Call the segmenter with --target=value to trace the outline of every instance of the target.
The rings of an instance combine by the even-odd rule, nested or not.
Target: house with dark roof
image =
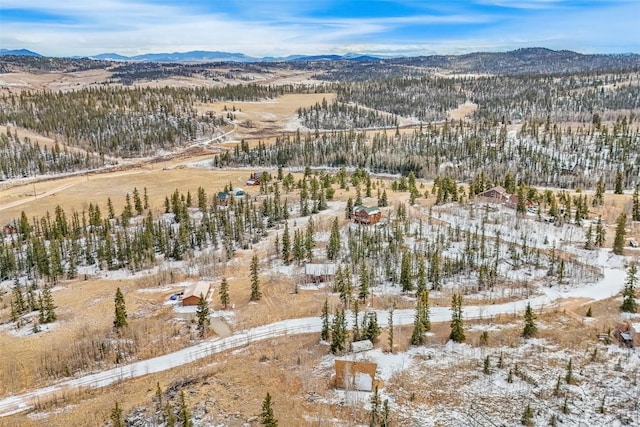
[[[217,204],[220,206],[226,206],[228,205],[229,197],[230,197],[228,193],[226,192],[218,192],[217,195]]]
[[[252,173],[251,173],[249,178],[246,182],[246,185],[251,186],[255,186],[260,185],[262,179],[263,180],[264,179],[267,172],[261,171],[257,171]]]

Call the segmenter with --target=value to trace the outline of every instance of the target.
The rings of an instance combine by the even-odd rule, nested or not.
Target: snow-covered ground
[[[201,343],[169,354],[80,377],[63,381],[58,384],[0,400],[0,417],[32,409],[37,399],[54,395],[70,388],[100,388],[120,381],[166,370],[189,363],[208,356],[263,340],[286,335],[313,333],[319,333],[322,325],[319,317],[290,319],[237,332],[226,338],[214,338]],[[463,309],[465,319],[485,319],[501,314],[511,314],[523,311],[528,303],[537,308],[549,308],[561,298],[586,297],[596,300],[610,297],[620,292],[624,282],[625,272],[619,269],[606,268],[602,279],[588,286],[564,290],[548,289],[545,294],[526,300],[520,300],[502,304],[467,306]],[[394,311],[394,325],[410,325],[414,322],[415,313],[413,309]],[[435,307],[430,312],[432,322],[446,322],[450,320],[451,314],[449,308]],[[387,311],[378,311],[379,326],[387,326]],[[382,372],[393,371],[393,365]]]

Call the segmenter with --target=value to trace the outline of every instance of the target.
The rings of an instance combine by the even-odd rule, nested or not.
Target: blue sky
[[[640,53],[640,0],[96,0],[90,1],[48,0],[2,0],[0,7],[0,49],[26,48],[51,56],[88,55],[109,52],[131,55],[146,53],[197,50],[214,50],[240,52],[255,56],[282,56],[295,53],[307,54],[356,52],[389,55],[452,54],[476,51],[501,51],[536,46],[590,53]]]

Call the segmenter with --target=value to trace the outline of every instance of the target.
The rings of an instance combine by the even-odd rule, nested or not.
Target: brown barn
[[[355,223],[368,225],[375,224],[379,222],[381,218],[381,210],[377,207],[368,207],[360,205],[355,207],[353,211],[352,219]]]
[[[483,192],[476,195],[476,197],[495,200],[495,202],[502,203],[509,203],[511,195],[506,191],[506,189],[500,186],[496,186]]]
[[[182,299],[182,306],[194,306],[198,304],[201,295],[207,300],[211,291],[211,284],[207,282],[196,282],[185,289]]]
[[[246,185],[251,186],[256,186],[261,184],[261,181],[266,173],[266,172],[259,171],[257,172],[251,173],[250,178],[246,181]]]

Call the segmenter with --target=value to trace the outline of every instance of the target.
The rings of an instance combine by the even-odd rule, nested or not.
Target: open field
[[[212,111],[218,114],[232,113],[238,125],[238,132],[232,137],[237,141],[244,138],[261,138],[278,134],[283,131],[288,132],[296,131],[301,126],[297,118],[297,110],[301,107],[307,108],[324,99],[330,103],[335,97],[334,93],[316,93],[312,94],[286,94],[275,99],[261,102],[220,102],[198,105],[197,110],[202,114]]]

